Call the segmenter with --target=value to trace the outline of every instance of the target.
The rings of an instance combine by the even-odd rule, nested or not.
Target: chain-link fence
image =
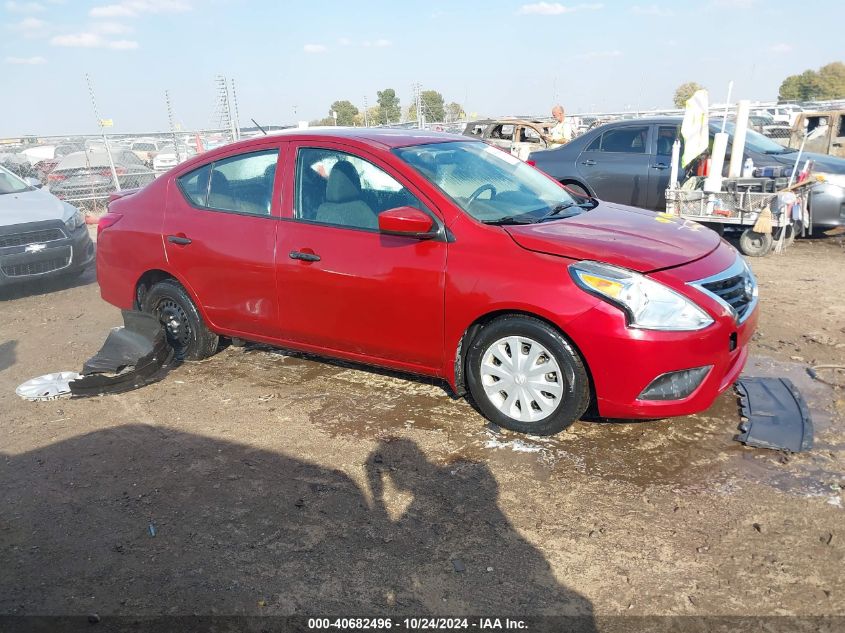
[[[8,144],[0,147],[0,164],[22,177],[36,179],[56,197],[93,213],[101,213],[105,211],[110,193],[144,186],[171,168],[200,153],[233,142],[232,130],[199,130],[201,131],[132,135],[57,137],[43,137],[31,143]]]

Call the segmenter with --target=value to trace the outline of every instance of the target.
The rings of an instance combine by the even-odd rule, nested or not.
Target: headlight
[[[664,285],[636,272],[626,269],[596,262],[583,261],[569,265],[569,270],[577,284],[583,289],[619,307],[627,314],[628,326],[645,329],[686,331],[703,329],[713,323],[713,319],[691,301]]]
[[[74,231],[85,223],[85,219],[83,214],[81,210],[76,210],[74,214],[69,218],[65,220],[65,224],[66,228],[70,231]]]

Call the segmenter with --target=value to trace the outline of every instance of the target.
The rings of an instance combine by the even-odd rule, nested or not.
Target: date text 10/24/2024
[[[525,630],[529,627],[524,620],[505,618],[403,618],[399,619],[387,618],[308,618],[308,630],[366,630],[373,631],[392,630],[401,631],[424,630],[497,630]]]

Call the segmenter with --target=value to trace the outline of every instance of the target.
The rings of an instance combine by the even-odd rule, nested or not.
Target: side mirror
[[[27,183],[27,184],[33,187],[38,188],[42,188],[43,184],[39,179],[31,177],[28,177],[23,180]]]
[[[426,213],[416,208],[408,206],[403,206],[381,212],[378,216],[379,231],[383,234],[410,237],[418,239],[431,239],[437,235],[433,219]]]

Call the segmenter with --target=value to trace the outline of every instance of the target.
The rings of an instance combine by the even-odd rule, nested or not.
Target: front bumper
[[[72,274],[87,268],[95,260],[95,249],[85,224],[73,231],[68,231],[63,222],[55,220],[0,227],[0,286],[26,282],[68,274]]]
[[[602,417],[644,419],[688,415],[708,409],[715,399],[737,380],[748,358],[748,344],[757,326],[760,307],[756,304],[740,323],[718,302],[687,286],[685,295],[692,298],[714,318],[714,323],[702,330],[690,332],[674,332],[634,329],[627,326],[625,316],[618,308],[603,302],[567,325],[567,332],[579,348],[590,370],[599,413]],[[713,366],[699,385],[686,398],[675,400],[640,400],[640,395],[655,378],[664,374],[704,366]],[[671,286],[681,292],[686,282],[675,280]],[[653,277],[670,285],[667,272]]]

